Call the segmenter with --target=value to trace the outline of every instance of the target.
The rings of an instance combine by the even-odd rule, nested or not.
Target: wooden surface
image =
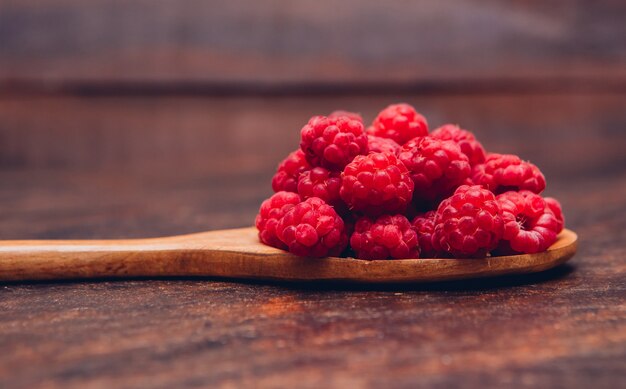
[[[300,129],[309,116],[339,109],[359,110],[368,121],[385,105],[403,100],[415,105],[434,126],[453,121],[473,130],[489,150],[517,153],[540,166],[548,178],[547,194],[561,199],[569,228],[579,233],[579,251],[571,262],[540,274],[427,285],[392,285],[373,288],[262,283],[239,283],[207,278],[136,279],[123,281],[0,283],[0,388],[388,387],[517,387],[618,388],[626,379],[626,51],[626,6],[623,0],[579,1],[349,1],[339,2],[274,0],[270,2],[174,0],[0,0],[0,239],[67,239],[142,238],[250,226],[262,200],[271,194],[270,179],[278,161],[296,146]]]
[[[276,281],[297,281],[351,283],[411,283],[443,281],[540,272],[563,264],[575,254],[577,247],[577,234],[565,228],[559,235],[555,243],[542,253],[471,259],[447,259],[363,260],[352,258],[303,258],[263,244],[259,241],[257,228],[253,227],[219,230],[176,236],[142,239],[120,240],[10,240],[0,241],[0,281],[21,281],[113,278],[195,276]]]
[[[133,96],[5,95],[0,100],[0,239],[134,238],[186,233],[250,225],[262,199],[270,194],[269,180],[276,162],[296,144],[298,130],[309,115],[337,108],[358,109],[369,119],[385,104],[403,99],[418,106],[435,126],[447,119],[473,128],[489,149],[518,153],[539,165],[548,177],[547,193],[563,202],[568,226],[580,235],[579,253],[567,264],[540,274],[417,286],[395,285],[376,288],[259,283],[239,283],[210,279],[182,279],[81,282],[7,283],[0,285],[0,388],[146,387],[239,387],[243,386],[430,387],[509,385],[516,387],[618,387],[623,380],[626,361],[626,249],[626,101],[623,93],[580,93],[468,94],[408,94],[272,97]]]
[[[0,85],[45,83],[50,87],[111,90],[121,86],[154,89],[184,88],[194,90],[219,87],[222,91],[233,85],[243,88],[287,88],[304,84],[311,88],[324,88],[324,84],[360,87],[364,82],[378,87],[415,85],[435,89],[452,89],[469,84],[476,88],[526,89],[530,86],[545,88],[618,88],[623,91],[626,86],[626,4],[622,0],[574,1],[508,1],[504,3],[492,0],[354,1],[336,2],[309,0],[295,2],[288,0],[261,1],[141,0],[118,1],[40,0],[3,0],[0,4]]]

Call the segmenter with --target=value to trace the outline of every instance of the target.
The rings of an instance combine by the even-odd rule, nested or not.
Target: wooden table
[[[58,0],[35,2],[9,0],[0,3],[0,239],[111,238],[149,237],[251,225],[262,200],[271,194],[270,180],[278,161],[297,146],[300,128],[311,115],[344,109],[360,111],[368,121],[387,104],[406,100],[427,116],[432,128],[450,121],[473,130],[489,150],[517,154],[539,165],[549,179],[546,194],[561,199],[569,228],[580,234],[579,252],[569,264],[535,275],[426,285],[355,287],[240,282],[212,279],[144,279],[0,284],[0,388],[385,387],[438,387],[617,388],[626,381],[626,47],[624,43],[624,2],[608,0],[589,2],[554,1],[494,2],[428,0],[417,2],[344,1],[329,8],[329,2],[276,0],[271,2],[175,0],[96,1]]]
[[[0,178],[1,238],[109,238],[155,236],[251,225],[260,201],[271,193],[269,182],[276,162],[296,145],[299,128],[309,115],[337,108],[358,109],[369,119],[388,101],[409,101],[422,110],[435,126],[447,119],[474,129],[489,149],[518,153],[540,165],[549,179],[547,193],[562,199],[568,227],[580,233],[580,251],[570,263],[537,275],[426,285],[372,287],[308,286],[193,279],[19,283],[0,285],[0,388],[94,387],[333,386],[471,386],[512,384],[523,387],[617,387],[623,381],[626,356],[625,248],[626,234],[626,120],[624,96],[618,93],[499,95],[367,95],[276,97],[77,97],[70,95],[14,96],[0,100],[0,128],[6,141]],[[17,151],[31,162],[17,160]]]

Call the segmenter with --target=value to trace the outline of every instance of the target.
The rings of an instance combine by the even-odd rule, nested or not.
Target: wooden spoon
[[[551,268],[565,262],[575,254],[577,246],[577,236],[573,231],[563,230],[555,243],[544,253],[475,259],[440,259],[368,260],[330,257],[320,259],[304,258],[261,244],[258,240],[256,228],[222,230],[171,237],[133,240],[15,241],[0,242],[0,281],[137,277],[182,276],[206,276],[254,279],[300,281],[340,281],[366,283],[407,282],[425,282],[537,272]]]

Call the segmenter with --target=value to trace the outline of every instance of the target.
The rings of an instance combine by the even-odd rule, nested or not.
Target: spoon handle
[[[198,246],[189,241],[169,238],[160,239],[115,240],[21,241],[8,241],[0,242],[0,281],[88,278],[111,277],[128,277],[178,275],[195,275],[194,263],[198,256],[207,257],[207,249],[199,250]]]
[[[0,281],[72,279],[141,277],[182,276],[252,277],[265,271],[282,273],[282,263],[276,260],[290,260],[291,256],[284,252],[259,243],[256,227],[212,231],[193,234],[158,238],[122,240],[58,240],[0,241]]]

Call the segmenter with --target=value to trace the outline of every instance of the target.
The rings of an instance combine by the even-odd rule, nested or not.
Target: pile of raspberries
[[[336,111],[327,116],[313,116],[302,129],[300,148],[290,154],[280,163],[272,181],[274,195],[263,202],[256,220],[260,240],[266,244],[302,256],[312,257],[341,256],[370,259],[429,258],[472,258],[544,251],[555,242],[564,225],[564,217],[558,200],[540,196],[546,185],[545,179],[538,167],[513,155],[487,153],[471,132],[456,125],[446,124],[430,132],[426,119],[408,104],[393,104],[381,111],[367,130],[359,113]]]

